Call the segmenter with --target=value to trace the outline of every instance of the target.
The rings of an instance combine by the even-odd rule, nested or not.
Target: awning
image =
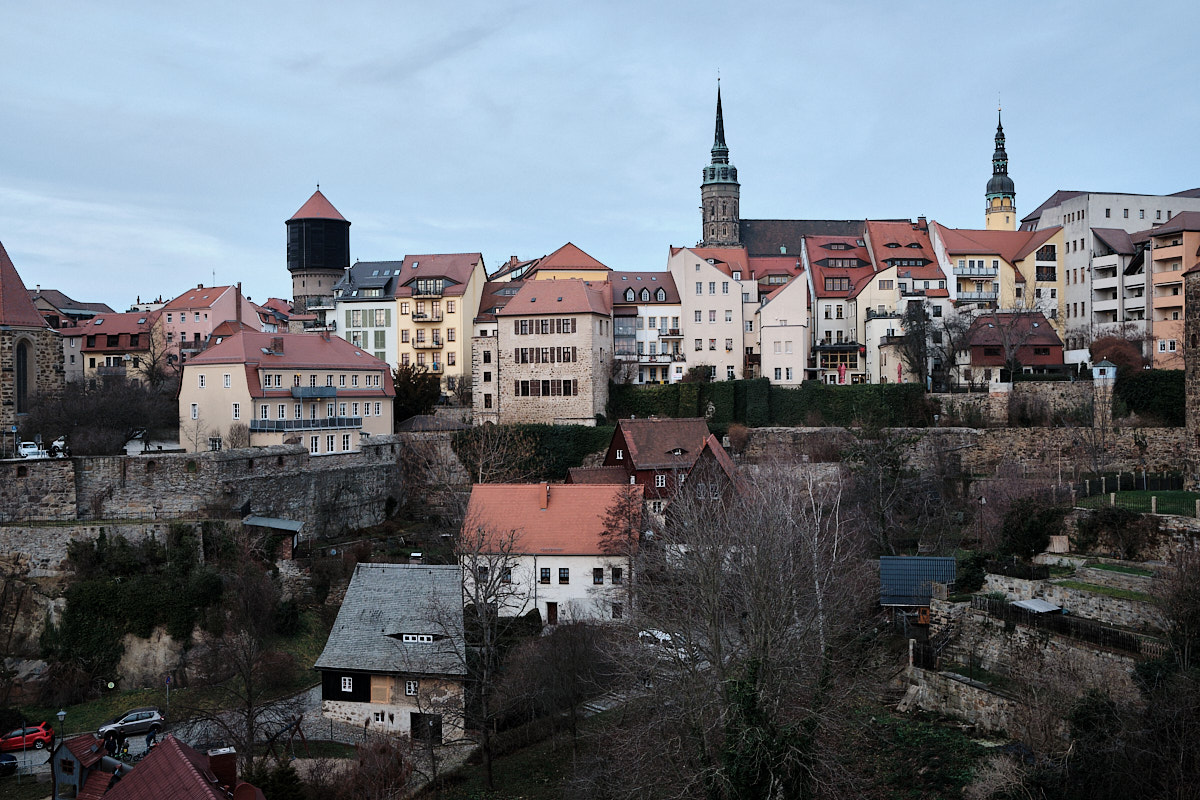
[[[283,519],[250,515],[242,519],[244,525],[288,531],[295,533],[299,533],[303,526],[302,522]]]
[[[1047,613],[1058,612],[1062,610],[1060,607],[1040,599],[1032,599],[1013,602],[1012,605],[1035,613]]]

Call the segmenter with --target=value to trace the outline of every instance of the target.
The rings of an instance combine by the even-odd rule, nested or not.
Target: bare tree
[[[928,309],[923,301],[909,301],[902,316],[901,323],[904,333],[899,348],[903,363],[910,373],[916,376],[921,386],[926,386],[930,368],[931,340],[934,326]]]
[[[1031,340],[1051,329],[1044,313],[1039,305],[1009,309],[994,308],[984,312],[976,318],[970,329],[971,345],[997,345],[1002,352],[1005,368],[1012,372],[1018,372],[1021,368],[1020,353]]]
[[[934,320],[934,333],[941,333],[940,337],[933,336],[933,358],[941,361],[946,375],[947,388],[954,385],[961,368],[961,360],[970,353],[971,339],[970,333],[973,317],[961,310]],[[935,341],[940,338],[941,342]]]
[[[510,483],[521,482],[529,477],[536,454],[533,440],[513,427],[485,424],[461,433],[455,439],[455,450],[474,483]]]
[[[236,449],[249,447],[250,443],[250,428],[244,423],[238,422],[231,425],[226,438],[226,446],[230,449]]]

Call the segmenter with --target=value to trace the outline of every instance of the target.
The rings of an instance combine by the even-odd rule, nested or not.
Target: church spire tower
[[[995,150],[992,158],[993,174],[987,184],[986,195],[985,228],[989,230],[1017,230],[1017,221],[1015,207],[1015,189],[1013,180],[1008,176],[1008,159],[1005,147],[1005,137],[998,109],[998,124],[995,136]]]
[[[714,138],[710,164],[702,170],[701,200],[702,234],[701,247],[740,247],[740,186],[737,180],[737,169],[729,162],[729,150],[725,138],[720,86],[718,79],[718,89]]]

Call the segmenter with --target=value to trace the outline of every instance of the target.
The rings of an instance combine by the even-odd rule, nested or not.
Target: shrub
[[[749,431],[747,427],[739,423],[731,424],[726,432],[730,442],[730,445],[734,452],[740,454],[744,451],[749,439]]]
[[[1114,389],[1114,396],[1121,401],[1130,412],[1145,418],[1153,418],[1159,425],[1178,427],[1185,425],[1185,394],[1183,370],[1140,370],[1124,373],[1119,370]]]
[[[1037,497],[1028,497],[1014,500],[1002,521],[1000,535],[1000,554],[1027,558],[1044,551],[1049,544],[1050,537],[1061,533],[1067,509]]]

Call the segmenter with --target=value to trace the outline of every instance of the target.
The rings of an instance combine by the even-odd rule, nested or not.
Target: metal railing
[[[1048,631],[1071,638],[1151,658],[1162,657],[1168,646],[1161,640],[1136,634],[1115,628],[1093,620],[1060,613],[1038,613],[1014,606],[1006,601],[975,595],[972,599],[972,608],[983,611],[995,618]]]
[[[255,433],[318,430],[353,429],[362,427],[362,417],[342,417],[338,416],[311,419],[289,420],[269,420],[255,419],[250,422],[250,432]]]

